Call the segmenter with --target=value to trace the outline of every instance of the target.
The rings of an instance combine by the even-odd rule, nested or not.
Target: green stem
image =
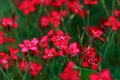
[[[9,80],[8,76],[6,74],[0,66],[0,69],[3,74],[6,78],[8,80]]]

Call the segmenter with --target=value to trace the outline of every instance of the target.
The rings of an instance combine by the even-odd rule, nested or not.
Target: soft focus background
[[[10,36],[16,38],[16,42],[15,44],[11,44],[13,45],[17,47],[18,47],[18,43],[23,41],[25,39],[31,39],[35,37],[41,38],[40,37],[42,36],[41,31],[38,25],[40,17],[45,14],[45,8],[42,6],[38,6],[36,11],[34,13],[30,13],[30,14],[26,16],[17,8],[17,3],[15,6],[15,2],[19,1],[21,0],[0,0],[0,20],[1,22],[1,18],[6,17],[12,17],[10,16],[14,13],[15,15],[19,17],[17,21],[18,21],[19,25],[18,29],[13,30],[10,32]],[[102,68],[109,68],[112,74],[112,75],[115,79],[116,80],[120,80],[120,35],[120,31],[119,29],[116,33],[114,38],[110,43],[107,48],[109,48],[108,49],[105,61],[103,63]],[[61,29],[63,29],[65,27],[67,28],[67,32],[69,32],[72,38],[72,41],[79,41],[77,34],[82,35],[83,31],[82,25],[83,27],[84,25],[83,20],[77,15],[73,15],[75,17],[71,18],[70,19],[68,15],[64,22],[65,25],[62,25]],[[108,18],[107,14],[106,13],[104,7],[103,9],[103,5],[100,1],[99,4],[94,6],[91,6],[90,10],[89,19],[89,26],[99,25],[100,23],[100,19],[103,18]],[[46,79],[45,76],[40,78],[42,79],[36,78],[36,80],[49,80],[47,77],[50,78],[51,76],[51,80],[57,80],[56,74],[58,74],[57,69],[59,66],[60,65],[56,65],[53,67],[53,71],[50,70],[46,68],[46,75]],[[7,75],[14,77],[14,79],[12,80],[20,80],[22,79],[18,76],[14,75],[16,72],[14,68],[7,70]],[[97,47],[95,48],[101,48],[97,50],[101,55],[103,49],[103,52],[105,47],[104,44],[98,41],[97,43],[97,41],[93,44]],[[106,2],[107,12],[110,13],[111,13],[112,9],[112,6],[110,5],[113,5],[112,0],[105,0]],[[84,70],[80,73],[85,73],[82,75],[83,79],[84,80],[88,80],[88,74],[92,73],[85,70]],[[0,51],[8,52],[6,48],[7,48],[8,45],[7,44],[5,45],[0,45]],[[113,9],[120,9],[120,4],[115,3]],[[87,44],[89,40],[88,39],[86,36],[83,42],[83,43]],[[1,72],[0,73],[0,80],[3,80],[3,76]],[[26,79],[28,80],[32,80],[31,76],[30,78],[29,76],[28,78],[29,74]],[[55,64],[61,64],[63,63],[59,62]],[[39,61],[39,59],[37,58],[34,60]],[[86,23],[87,22],[87,18],[85,18]],[[70,22],[67,21],[70,20]],[[1,26],[0,29],[1,31]],[[45,33],[46,34],[47,30]],[[79,32],[80,30],[80,34]],[[98,45],[99,44],[101,45]]]

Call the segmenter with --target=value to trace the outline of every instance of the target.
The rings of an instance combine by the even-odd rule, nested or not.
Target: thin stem
[[[30,60],[30,54],[28,54],[28,61],[29,59],[27,69],[25,72],[24,77],[23,75],[23,80],[25,80],[25,79],[30,68],[30,62],[31,58]]]
[[[3,74],[6,78],[8,80],[9,80],[8,76],[6,74],[0,66],[0,69]]]

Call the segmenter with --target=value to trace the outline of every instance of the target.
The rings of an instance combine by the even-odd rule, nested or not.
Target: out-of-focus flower
[[[106,40],[100,36],[103,34],[103,33],[102,29],[99,27],[89,27],[88,29],[91,36],[100,40],[104,42]]]
[[[4,33],[1,31],[0,32],[0,44],[4,44],[6,42]]]
[[[98,4],[98,0],[84,0],[84,4],[94,5]]]
[[[105,26],[109,26],[112,27],[113,30],[116,31],[119,29],[120,25],[120,21],[114,16],[110,16],[108,21],[104,23]]]
[[[42,66],[42,65],[37,64],[39,63],[33,62],[31,60],[30,65],[29,65],[27,61],[21,61],[19,65],[21,71],[24,72],[28,69],[29,71],[30,69],[30,74],[34,77],[41,71],[43,67]]]
[[[72,1],[73,0],[67,2],[67,4],[68,8],[74,13],[79,15],[79,16],[83,18],[85,16],[88,14],[86,10],[84,9],[82,4],[79,4],[79,0],[74,0]]]
[[[74,63],[73,62],[69,62],[67,66],[67,68],[66,66],[64,70],[60,75],[61,80],[80,80],[79,73],[78,71],[73,69],[74,67]]]
[[[2,18],[1,25],[2,26],[5,28],[13,27],[14,28],[18,28],[18,24],[15,20],[17,19],[13,20],[15,19],[4,17],[6,18]]]
[[[62,24],[61,23],[62,18],[66,16],[67,12],[66,10],[61,10],[63,11],[59,12],[55,10],[54,10],[50,12],[50,15],[46,16],[42,16],[40,20],[40,22],[43,27],[47,27],[50,23],[52,24],[54,28],[58,27]]]
[[[37,64],[39,63],[34,62],[30,62],[30,74],[34,77],[41,71],[43,67],[42,66],[42,65]]]
[[[2,64],[3,69],[7,70],[9,66],[8,60],[9,62],[10,58],[6,53],[2,52],[0,52],[0,64]]]
[[[95,73],[92,73],[90,76],[90,80],[113,80],[113,79],[110,73],[109,69],[106,69],[102,70],[99,74]]]
[[[11,57],[13,60],[18,60],[18,58],[17,54],[19,51],[19,49],[16,49],[11,46],[9,46],[9,49]]]

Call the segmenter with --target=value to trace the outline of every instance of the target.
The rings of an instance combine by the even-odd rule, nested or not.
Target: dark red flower
[[[96,26],[97,27],[89,27],[88,29],[91,36],[95,38],[99,39],[104,42],[106,40],[100,36],[104,33],[103,32],[101,28]]]
[[[9,49],[11,57],[13,60],[18,60],[18,58],[17,54],[19,51],[19,49],[16,49],[11,46],[9,46]]]
[[[64,70],[60,75],[61,80],[80,80],[79,73],[78,71],[73,69],[74,65],[74,63],[73,62],[69,62],[67,66]]]
[[[109,69],[106,69],[102,70],[99,74],[95,73],[91,74],[90,76],[90,80],[113,80],[110,74],[110,73]]]
[[[99,62],[103,61],[102,60],[100,56],[98,56],[96,52],[94,47],[92,47],[88,49],[87,49],[85,45],[84,49],[84,53],[82,57],[83,60],[82,65],[83,67],[87,67],[90,66],[93,70],[97,70],[98,68]]]

